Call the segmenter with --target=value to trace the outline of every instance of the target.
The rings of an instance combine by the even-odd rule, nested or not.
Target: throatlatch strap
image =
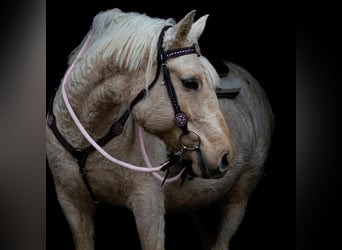
[[[172,26],[165,26],[162,30],[158,39],[158,43],[157,45],[158,49],[157,54],[157,68],[154,79],[153,80],[149,85],[148,87],[141,90],[131,102],[128,109],[124,112],[124,113],[113,125],[113,131],[118,135],[122,133],[124,125],[128,118],[130,113],[133,109],[136,104],[146,96],[148,90],[152,89],[152,88],[155,84],[157,81],[160,74],[161,69],[161,65],[163,61],[163,57],[164,55],[160,49],[158,48],[162,48],[163,38],[166,30]]]

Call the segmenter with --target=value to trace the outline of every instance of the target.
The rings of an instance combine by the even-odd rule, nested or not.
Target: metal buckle
[[[193,131],[189,130],[187,134],[181,134],[180,138],[179,139],[180,143],[182,146],[182,150],[194,151],[195,150],[199,149],[201,141],[200,138],[199,134]],[[194,136],[195,136],[196,142],[194,145],[189,146],[187,142],[186,142],[187,137],[195,137]],[[191,135],[195,135],[193,136]]]

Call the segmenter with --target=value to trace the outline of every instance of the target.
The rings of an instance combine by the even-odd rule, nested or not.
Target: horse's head
[[[233,148],[230,133],[219,107],[215,91],[215,87],[218,81],[218,76],[214,68],[205,57],[201,56],[197,44],[206,24],[207,14],[194,22],[195,11],[192,11],[176,24],[166,30],[159,50],[165,51],[164,58],[160,64],[161,68],[157,82],[149,91],[147,95],[133,110],[134,117],[145,130],[157,136],[165,142],[169,151],[174,152],[182,151],[184,159],[192,162],[192,170],[196,175],[206,178],[215,178],[220,177],[226,172],[232,161],[233,153]],[[155,65],[153,73],[159,68]],[[185,117],[181,116],[184,112]]]

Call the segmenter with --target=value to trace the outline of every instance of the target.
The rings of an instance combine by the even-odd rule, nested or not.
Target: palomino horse
[[[212,245],[212,249],[228,249],[230,240],[242,220],[249,196],[260,178],[269,149],[272,127],[272,113],[264,92],[252,76],[237,65],[226,63],[230,70],[221,87],[218,74],[206,58],[202,56],[198,44],[198,40],[205,26],[207,15],[194,22],[195,11],[191,12],[176,24],[172,19],[163,20],[136,13],[124,13],[116,8],[99,14],[95,17],[90,31],[84,40],[71,56],[68,70],[50,105],[47,121],[47,142],[46,147],[49,164],[55,183],[58,200],[69,223],[77,250],[94,250],[94,235],[93,214],[98,202],[127,207],[134,215],[142,250],[164,249],[165,214],[172,211],[186,211],[199,209],[217,202],[222,210],[216,241]],[[234,81],[238,83],[240,92],[235,99],[218,99],[215,92],[217,88],[226,93]],[[144,144],[148,145],[147,153]]]

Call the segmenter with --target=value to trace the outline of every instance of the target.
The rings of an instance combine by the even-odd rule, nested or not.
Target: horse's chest
[[[165,205],[167,210],[188,210],[200,208],[205,207],[216,201],[221,199],[229,188],[227,184],[221,181],[206,180],[202,180],[199,181],[195,180],[191,180],[186,184],[182,186],[177,185],[170,187],[165,188]]]

